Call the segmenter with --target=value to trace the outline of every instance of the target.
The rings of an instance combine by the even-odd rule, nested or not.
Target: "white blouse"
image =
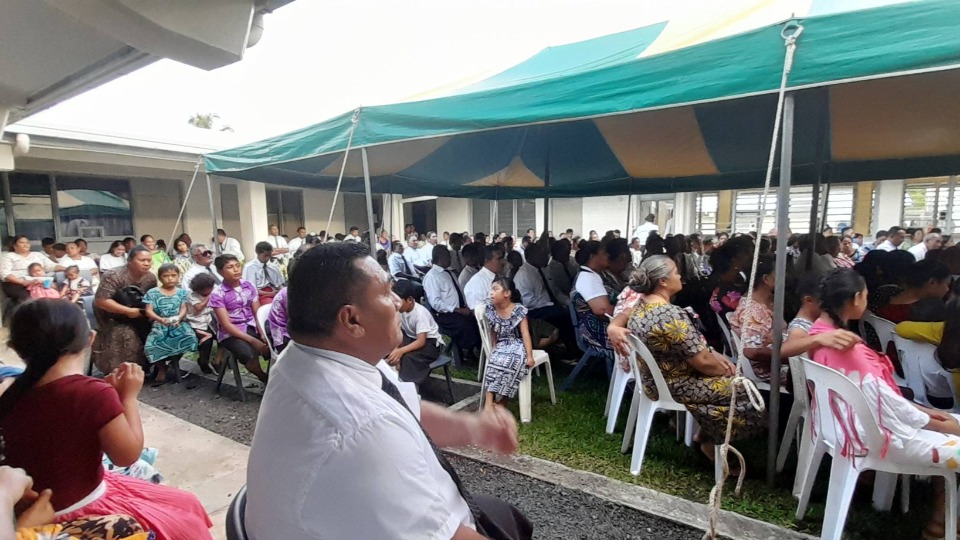
[[[4,252],[0,258],[0,280],[5,280],[8,276],[12,275],[18,278],[24,278],[29,276],[28,269],[31,264],[38,263],[42,265],[45,272],[54,272],[57,265],[44,254],[36,252],[31,252],[24,256],[14,252]]]

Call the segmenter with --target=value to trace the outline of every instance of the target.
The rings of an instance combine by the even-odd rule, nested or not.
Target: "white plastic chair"
[[[534,365],[521,380],[518,392],[520,405],[520,417],[522,423],[528,423],[532,420],[531,389],[531,372],[542,364],[546,372],[552,404],[556,405],[556,396],[554,387],[552,369],[549,356],[545,351],[533,349]],[[479,325],[482,342],[482,354],[488,357],[492,351],[491,332],[489,325],[485,317],[485,305],[481,304],[474,311]],[[485,391],[485,378],[486,364],[482,366],[480,401],[478,409],[482,409],[485,401],[484,397]]]
[[[268,362],[268,371],[272,368],[275,362],[278,357],[278,353],[275,349],[272,339],[268,339],[266,331],[269,324],[268,320],[271,309],[271,304],[261,305],[256,314],[256,320],[260,334],[267,342],[270,352],[270,358]]]
[[[914,401],[932,407],[927,396],[928,389],[932,390],[942,398],[947,394],[954,399],[954,411],[958,411],[956,390],[952,375],[941,366],[936,356],[936,345],[910,340],[895,334],[894,339],[897,348],[899,360],[904,370],[908,386],[915,394]]]
[[[888,349],[888,345],[892,342],[896,345],[896,341],[895,324],[889,320],[879,317],[868,311],[866,311],[860,323],[861,336],[866,340],[865,324],[869,324],[875,331],[880,341],[881,351],[885,354]],[[906,379],[902,377],[894,370],[893,377],[898,386],[912,388]],[[904,371],[904,375],[908,376],[906,368],[900,360]]]
[[[647,347],[635,335],[629,335],[632,353],[628,359],[636,378],[635,388],[622,448],[624,452],[628,446],[631,430],[633,430],[634,438],[630,470],[633,475],[640,474],[654,414],[659,410],[675,411],[684,413],[686,418],[685,437],[688,446],[692,446],[692,439],[695,423],[684,405],[680,404],[672,397],[658,365]],[[642,389],[642,376],[636,360],[637,355],[645,363],[657,388],[658,400],[650,400]],[[722,478],[722,465],[720,461],[720,445],[718,444],[715,451],[715,480]]]
[[[852,432],[857,429],[850,417],[838,418],[832,411],[831,403],[842,401],[859,421],[862,431],[858,435],[866,450],[863,456],[843,455],[839,452],[833,452],[830,480],[821,538],[827,540],[840,540],[859,474],[865,469],[895,475],[943,476],[945,481],[946,505],[946,539],[956,540],[957,494],[956,474],[954,470],[918,464],[901,463],[880,457],[880,451],[884,444],[885,437],[874,417],[871,408],[859,387],[842,373],[806,359],[804,363],[805,377],[814,385],[815,407],[812,411],[816,426],[824,433],[822,438],[832,440],[834,448],[839,447],[838,431]],[[809,501],[809,493],[822,455],[815,446],[813,453],[814,460],[806,471],[804,491],[798,509],[799,517]],[[878,473],[878,483],[886,487],[895,483],[896,476],[883,477]],[[878,494],[875,488],[873,503],[877,504]],[[905,508],[909,498],[905,495],[902,499]],[[909,485],[909,478],[904,476],[904,486]]]
[[[633,370],[626,372],[622,369],[620,364],[621,356],[617,355],[613,368],[613,372],[608,392],[604,415],[607,419],[606,428],[606,434],[613,434],[615,429],[624,394],[629,382],[635,380],[635,376]]]
[[[799,496],[802,488],[802,482],[805,477],[804,467],[808,463],[812,444],[811,442],[809,408],[809,397],[803,367],[803,357],[791,357],[789,360],[791,377],[793,382],[793,403],[785,429],[776,464],[776,472],[782,472],[787,456],[794,440],[797,442],[798,454],[798,462],[793,490],[794,496]]]

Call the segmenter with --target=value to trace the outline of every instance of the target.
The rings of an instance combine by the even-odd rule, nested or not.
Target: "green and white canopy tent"
[[[735,35],[663,52],[660,40],[684,41],[668,33],[674,21],[548,50],[497,76],[436,99],[362,108],[357,116],[352,112],[287,134],[205,156],[207,173],[283,185],[335,189],[347,147],[367,149],[372,192],[496,199],[585,196],[756,187],[762,183],[784,54],[781,24],[772,24]],[[794,181],[814,182],[819,145],[825,145],[824,159],[834,177],[849,181],[949,174],[960,170],[960,107],[953,90],[960,86],[960,3],[949,0],[925,0],[797,19],[804,27],[789,84],[796,97]],[[360,152],[351,152],[340,189],[362,193],[364,172]],[[807,0],[808,10],[825,3]],[[818,124],[826,122],[825,140]]]
[[[692,24],[672,21],[562,47],[551,48],[494,77],[437,98],[364,108],[287,134],[205,156],[206,173],[273,184],[366,193],[370,231],[373,235],[371,192],[495,199],[575,197],[746,188],[764,185],[784,65],[784,35],[803,27],[786,90],[779,199],[787,200],[790,182],[815,183],[823,177],[846,181],[875,180],[955,174],[960,168],[960,62],[960,2],[950,0],[731,0]],[[778,381],[772,378],[768,478],[772,483],[777,441]],[[773,373],[778,373],[782,317],[775,317]],[[776,271],[784,275],[786,242],[779,242]],[[786,234],[788,204],[779,204],[780,237]],[[783,280],[777,281],[775,312],[783,313]]]

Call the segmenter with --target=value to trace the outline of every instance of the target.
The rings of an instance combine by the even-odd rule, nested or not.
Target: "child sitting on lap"
[[[42,265],[38,263],[33,263],[28,266],[28,272],[31,278],[34,278],[27,286],[31,298],[61,298],[60,292],[52,286],[52,279],[46,276]]]
[[[83,307],[82,297],[92,295],[90,282],[81,276],[79,267],[74,265],[66,268],[65,273],[66,281],[62,287],[59,295],[64,299]]]

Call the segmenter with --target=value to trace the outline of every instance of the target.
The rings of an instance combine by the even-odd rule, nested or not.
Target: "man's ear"
[[[351,337],[359,338],[365,336],[365,330],[360,323],[360,314],[356,306],[347,304],[341,307],[338,313],[337,318],[338,324],[344,328]]]

